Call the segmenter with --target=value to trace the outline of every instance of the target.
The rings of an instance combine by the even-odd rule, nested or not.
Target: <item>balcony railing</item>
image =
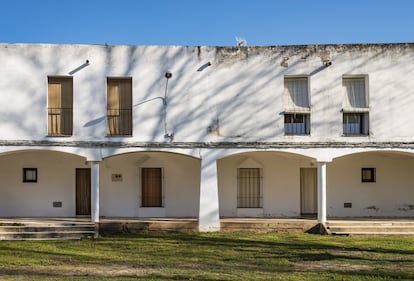
[[[110,136],[128,136],[132,135],[132,109],[108,109],[107,112],[107,135]]]
[[[71,136],[73,129],[73,108],[48,108],[48,136]]]

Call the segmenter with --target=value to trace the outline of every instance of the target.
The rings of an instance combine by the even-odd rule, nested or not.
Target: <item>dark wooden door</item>
[[[91,213],[91,168],[77,168],[76,171],[76,215],[90,215]]]

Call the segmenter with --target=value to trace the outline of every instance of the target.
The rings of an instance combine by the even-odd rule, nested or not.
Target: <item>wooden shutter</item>
[[[108,79],[107,84],[107,134],[110,135],[118,135],[119,133],[119,111],[120,107],[119,102],[119,85],[118,80]]]
[[[132,80],[129,78],[108,78],[107,83],[107,113],[108,117],[107,120],[107,135],[132,135]]]
[[[73,119],[73,83],[72,78],[66,78],[61,80],[61,108],[62,106],[61,115],[61,134],[64,135],[72,135]]]
[[[142,191],[141,198],[142,202],[141,207],[162,207],[162,168],[142,168],[141,175],[141,182],[142,186],[141,187]]]
[[[71,77],[49,77],[48,80],[48,134],[53,136],[68,135],[72,135],[73,127],[73,81]]]
[[[60,114],[61,102],[61,85],[54,79],[49,78],[48,89],[48,135],[58,135],[61,130]]]

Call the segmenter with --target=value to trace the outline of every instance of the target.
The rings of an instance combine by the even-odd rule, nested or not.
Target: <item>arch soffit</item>
[[[108,155],[103,156],[103,160],[108,159],[110,159],[116,157],[121,157],[126,155],[137,154],[143,155],[144,158],[149,157],[153,154],[158,154],[158,155],[162,154],[169,155],[176,155],[200,160],[200,156],[198,156],[192,151],[175,151],[155,150],[141,150],[137,151],[126,151],[128,152],[123,151],[118,153],[106,154]]]
[[[353,156],[361,154],[376,154],[389,155],[393,155],[409,157],[414,157],[414,152],[413,150],[405,149],[364,149],[362,150],[357,150],[359,151],[352,150],[348,151],[344,151],[335,155],[332,160],[334,160],[342,158],[349,156]]]
[[[245,155],[246,156],[243,161],[239,163],[241,164],[245,161],[255,161],[257,165],[261,166],[261,163],[257,161],[254,157],[254,154],[263,154],[268,153],[276,155],[282,157],[290,158],[291,157],[301,158],[315,160],[317,159],[311,154],[306,154],[299,152],[291,151],[269,150],[228,150],[222,152],[217,159],[218,160],[230,157],[235,156]]]
[[[83,153],[80,151],[77,153],[72,150],[70,150],[62,148],[37,148],[29,147],[31,148],[23,147],[21,148],[15,148],[11,150],[0,151],[0,158],[1,156],[12,155],[18,153],[33,152],[37,152],[56,153],[60,153],[75,156],[84,158],[89,159],[87,158],[91,155],[87,153]]]

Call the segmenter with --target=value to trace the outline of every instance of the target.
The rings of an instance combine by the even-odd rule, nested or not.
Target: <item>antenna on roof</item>
[[[247,44],[247,43],[246,39],[238,37],[234,38],[236,39],[236,46],[240,47],[242,46],[246,46]]]

